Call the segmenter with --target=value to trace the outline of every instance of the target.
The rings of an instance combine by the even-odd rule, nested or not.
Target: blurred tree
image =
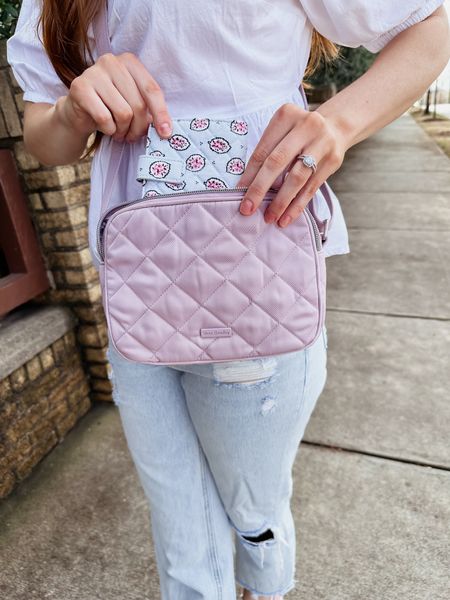
[[[376,56],[363,47],[355,48],[341,47],[339,56],[335,61],[323,65],[306,81],[316,88],[319,88],[335,84],[338,91],[348,85],[362,75],[370,66],[373,62]]]
[[[0,0],[0,39],[6,39],[12,35],[14,31],[16,23],[19,13],[21,3],[16,1]]]

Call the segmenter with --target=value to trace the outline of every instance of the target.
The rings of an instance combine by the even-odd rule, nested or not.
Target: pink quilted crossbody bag
[[[243,216],[238,210],[246,188],[232,188],[170,193],[128,201],[113,208],[108,207],[124,144],[113,142],[97,235],[98,248],[101,259],[99,270],[104,305],[110,339],[118,352],[125,358],[142,363],[172,364],[203,363],[255,358],[301,350],[313,344],[321,332],[325,319],[326,274],[324,248],[329,222],[322,222],[314,215],[312,203],[286,228],[264,222],[264,211],[278,191],[275,184],[267,193],[258,210],[250,216]],[[110,51],[106,15],[104,11],[93,23],[97,42],[102,54]],[[326,182],[321,188],[332,215],[333,205]],[[277,181],[283,181],[287,171]]]

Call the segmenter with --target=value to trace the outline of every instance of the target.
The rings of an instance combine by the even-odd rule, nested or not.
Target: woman
[[[114,0],[109,2],[109,25],[113,52],[98,58],[91,22],[102,1],[44,0],[42,8],[37,0],[24,0],[15,35],[8,41],[8,59],[25,94],[24,138],[27,150],[45,164],[67,164],[79,159],[92,132],[104,133],[93,160],[90,213],[90,246],[94,262],[98,264],[95,236],[103,179],[109,156],[111,139],[124,140],[126,153],[114,199],[137,198],[141,190],[135,179],[136,158],[143,153],[148,125],[153,123],[162,139],[170,137],[173,119],[207,115],[222,118],[244,117],[248,127],[247,166],[238,184],[249,187],[239,209],[246,215],[256,210],[268,188],[299,153],[314,156],[317,170],[298,160],[265,213],[265,220],[286,228],[312,198],[318,215],[327,218],[327,206],[317,188],[341,165],[346,150],[397,117],[423,93],[444,67],[450,55],[448,20],[441,0],[350,0],[344,4],[339,0],[229,0],[203,1]],[[118,406],[127,441],[149,504],[162,596],[166,600],[235,599],[235,580],[244,588],[244,598],[280,598],[294,587],[295,534],[290,505],[292,488],[291,469],[299,443],[326,379],[326,329],[317,341],[305,350],[263,359],[194,365],[158,366],[126,361],[110,346],[115,401]],[[361,45],[380,54],[366,74],[311,113],[305,111],[298,87],[310,57],[309,70],[321,58],[335,55],[333,42],[354,47]],[[326,247],[326,255],[348,253],[347,233],[337,198],[333,197],[335,212]],[[35,34],[35,25],[42,14],[42,44]],[[91,44],[92,56],[83,52]]]

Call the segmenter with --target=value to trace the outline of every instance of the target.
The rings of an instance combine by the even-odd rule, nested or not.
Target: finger
[[[172,121],[169,114],[164,95],[159,85],[136,56],[131,53],[125,53],[124,58],[129,71],[136,83],[140,93],[144,99],[153,117],[153,121],[158,132],[161,137],[169,137],[172,132]]]
[[[98,130],[107,135],[111,136],[115,134],[117,127],[111,112],[107,106],[87,79],[82,77],[77,77],[72,82],[70,88],[70,94],[72,98],[72,102],[78,106],[84,112],[92,118]]]
[[[316,171],[309,177],[296,195],[294,200],[290,202],[278,221],[279,226],[285,226],[298,217],[314,196],[319,188],[331,175],[337,171],[343,162],[344,154],[337,148],[330,145],[325,142],[326,136],[321,139],[322,148],[327,148],[323,154]],[[309,154],[313,156],[320,156],[321,150],[319,145],[305,148],[304,154]]]
[[[292,166],[289,171],[277,193],[266,209],[265,214],[265,221],[269,223],[278,220],[292,200],[305,185],[309,185],[309,181],[314,173],[313,169],[304,165],[302,161],[294,159]],[[312,156],[316,159],[317,168],[319,168],[323,159],[326,155],[327,151],[326,143],[321,140],[301,151],[299,154],[307,154]]]
[[[324,162],[317,170],[307,181],[303,187],[288,205],[278,220],[278,225],[281,227],[285,227],[299,217],[322,184],[331,174],[334,171]]]
[[[274,198],[272,200],[267,207],[264,214],[265,222],[270,223],[278,220],[292,200],[293,200],[312,175],[312,171],[304,166],[300,161],[295,161],[287,177]]]
[[[252,182],[250,183],[241,203],[241,211],[244,214],[251,214],[261,203],[265,195],[275,180],[293,160],[300,150],[299,145],[299,141],[303,139],[307,143],[301,127],[295,127],[289,131],[273,149],[266,158],[259,169]],[[246,211],[246,201],[251,201],[253,208],[251,211]]]
[[[307,115],[309,112],[296,105],[288,103],[281,106],[272,116],[267,126],[263,132],[248,161],[244,172],[241,176],[237,185],[245,187],[249,186],[269,155],[280,142],[292,129],[294,125],[298,124],[302,114]]]
[[[135,80],[122,62],[118,59],[116,67],[111,74],[111,78],[113,83],[132,110],[132,116],[126,136],[127,141],[132,142],[143,136],[147,132],[151,119],[149,118],[151,114],[144,99],[141,94]]]
[[[128,132],[133,116],[133,111],[131,107],[106,73],[102,75],[97,74],[94,85],[95,90],[102,100],[108,107],[116,125],[116,130],[113,137],[118,140],[122,140]]]

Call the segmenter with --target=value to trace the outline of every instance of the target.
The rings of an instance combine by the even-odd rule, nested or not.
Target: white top
[[[109,28],[113,52],[118,54],[129,50],[137,55],[162,88],[172,118],[203,117],[244,118],[249,125],[247,159],[274,112],[282,104],[288,102],[303,104],[298,88],[303,76],[309,54],[313,27],[329,39],[341,45],[353,47],[363,46],[373,52],[378,52],[399,32],[427,17],[441,5],[445,0],[189,0],[109,0]],[[68,91],[58,78],[35,33],[40,4],[39,0],[23,0],[15,33],[7,42],[7,57],[18,83],[24,91],[24,100],[53,103]],[[94,264],[98,264],[95,237],[100,208],[100,200],[110,152],[111,138],[104,136],[100,147],[93,157],[91,172],[91,194],[89,212],[89,238]],[[145,153],[145,137],[137,142],[126,145],[120,173],[113,192],[112,205],[141,197],[141,184],[135,180],[138,156]],[[349,252],[347,230],[338,199],[333,195],[335,215],[326,246],[326,256]],[[319,216],[325,218],[329,210],[321,194],[316,194],[314,205]],[[91,26],[87,34],[93,36]]]

